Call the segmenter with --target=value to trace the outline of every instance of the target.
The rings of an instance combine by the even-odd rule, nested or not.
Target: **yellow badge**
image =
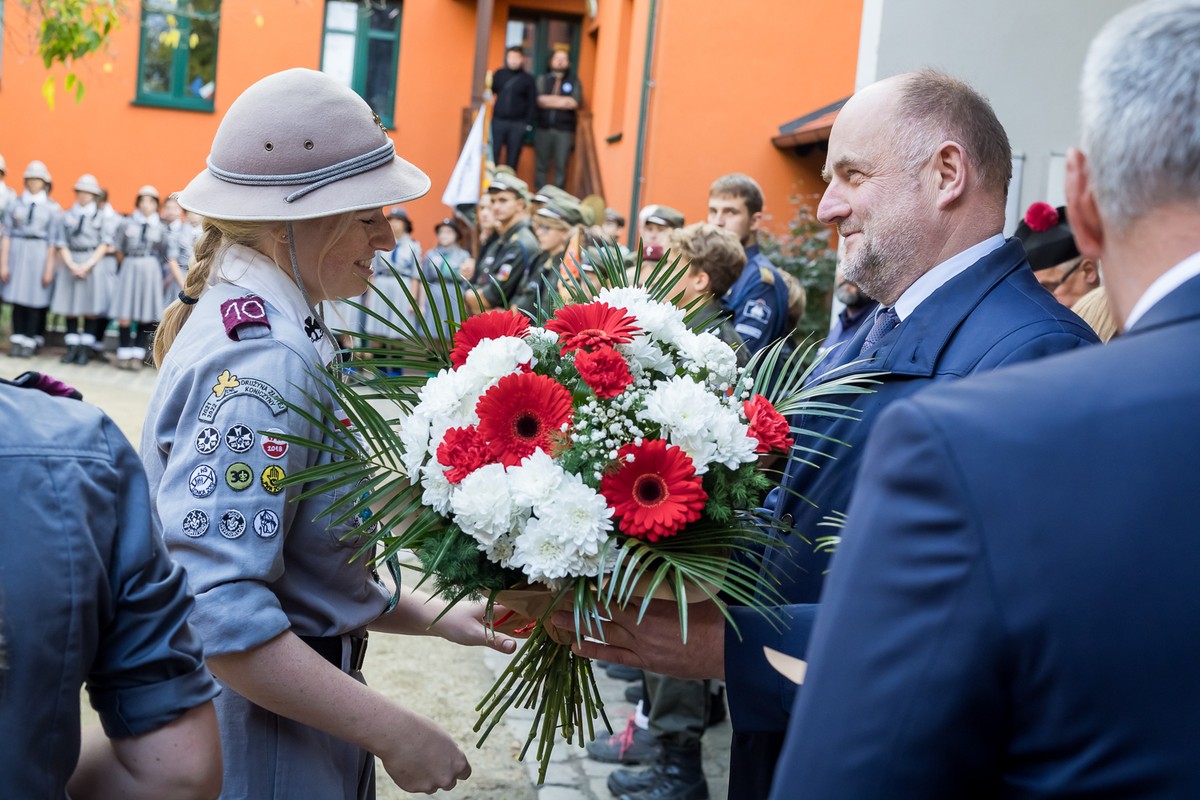
[[[282,482],[285,477],[285,471],[277,465],[269,465],[262,470],[260,480],[262,486],[269,494],[277,494],[283,490]]]
[[[217,378],[217,384],[211,389],[216,398],[221,398],[226,390],[238,387],[240,384],[236,376],[232,375],[229,370],[224,370]]]
[[[226,468],[225,479],[228,486],[235,491],[242,491],[250,487],[253,482],[253,470],[247,463],[241,462],[235,462]]]

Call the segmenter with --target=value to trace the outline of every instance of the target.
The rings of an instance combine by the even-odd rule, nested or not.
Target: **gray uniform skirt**
[[[43,286],[42,281],[49,244],[47,240],[16,237],[12,237],[10,243],[8,263],[9,267],[9,280],[4,285],[0,297],[6,302],[34,308],[44,308],[50,305],[51,287]]]
[[[401,315],[411,323],[415,322],[416,316],[409,301],[402,288],[400,282],[391,274],[377,274],[373,278],[373,288],[368,292],[366,305],[375,313],[387,320],[386,324],[369,315],[365,315],[364,324],[364,333],[371,338],[397,338],[399,332],[407,332],[408,328],[402,320]],[[382,298],[387,297],[402,314],[398,315]]]
[[[126,256],[117,275],[116,287],[110,304],[108,316],[114,319],[141,322],[154,322],[161,319],[163,288],[162,264],[156,255]]]
[[[175,283],[172,273],[168,270],[164,275],[163,280],[164,284],[163,295],[163,310],[177,299],[182,288]],[[188,266],[180,265],[180,271],[182,275],[185,287],[188,271]]]
[[[84,313],[93,316],[107,316],[115,293],[118,274],[118,265],[116,257],[110,254],[103,257],[92,270],[88,276],[94,280],[92,286],[94,293],[90,299],[92,311]]]
[[[100,286],[103,280],[99,273],[103,260],[95,265],[84,278],[76,277],[61,260],[56,270],[51,305],[51,311],[56,314],[62,314],[68,316],[92,316],[104,313],[107,309],[109,297],[101,293]],[[93,253],[94,249],[79,251],[71,250],[71,258],[77,264],[86,261]]]

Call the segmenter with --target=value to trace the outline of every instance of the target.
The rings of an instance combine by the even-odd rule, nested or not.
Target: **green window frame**
[[[135,104],[207,112],[214,111],[214,104],[221,7],[221,0],[143,0],[141,11],[140,45]]]
[[[359,94],[371,107],[388,129],[394,128],[395,107],[402,14],[402,0],[374,0],[370,4],[358,0],[326,0],[322,41],[321,70]]]

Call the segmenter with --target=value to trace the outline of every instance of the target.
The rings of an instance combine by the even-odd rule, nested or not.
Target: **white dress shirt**
[[[1004,245],[1005,239],[1001,234],[997,234],[953,256],[934,267],[920,277],[902,294],[893,307],[902,322],[915,311],[917,307],[943,285],[981,259]]]
[[[1186,258],[1164,273],[1151,284],[1135,304],[1124,324],[1124,330],[1128,331],[1155,305],[1190,279],[1200,274],[1200,251]]]

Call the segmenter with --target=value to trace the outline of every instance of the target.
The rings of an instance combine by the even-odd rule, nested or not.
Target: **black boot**
[[[60,358],[60,363],[66,364],[69,363],[76,363],[80,346],[77,344],[72,344],[68,346],[65,355]]]
[[[699,741],[686,745],[664,745],[662,758],[656,765],[644,771],[616,770],[609,777],[607,784],[609,789],[622,800],[708,800],[709,794],[706,780],[703,772],[701,746]]]
[[[92,359],[92,348],[88,345],[82,344],[78,346],[75,356],[74,363],[81,366],[87,365]]]

